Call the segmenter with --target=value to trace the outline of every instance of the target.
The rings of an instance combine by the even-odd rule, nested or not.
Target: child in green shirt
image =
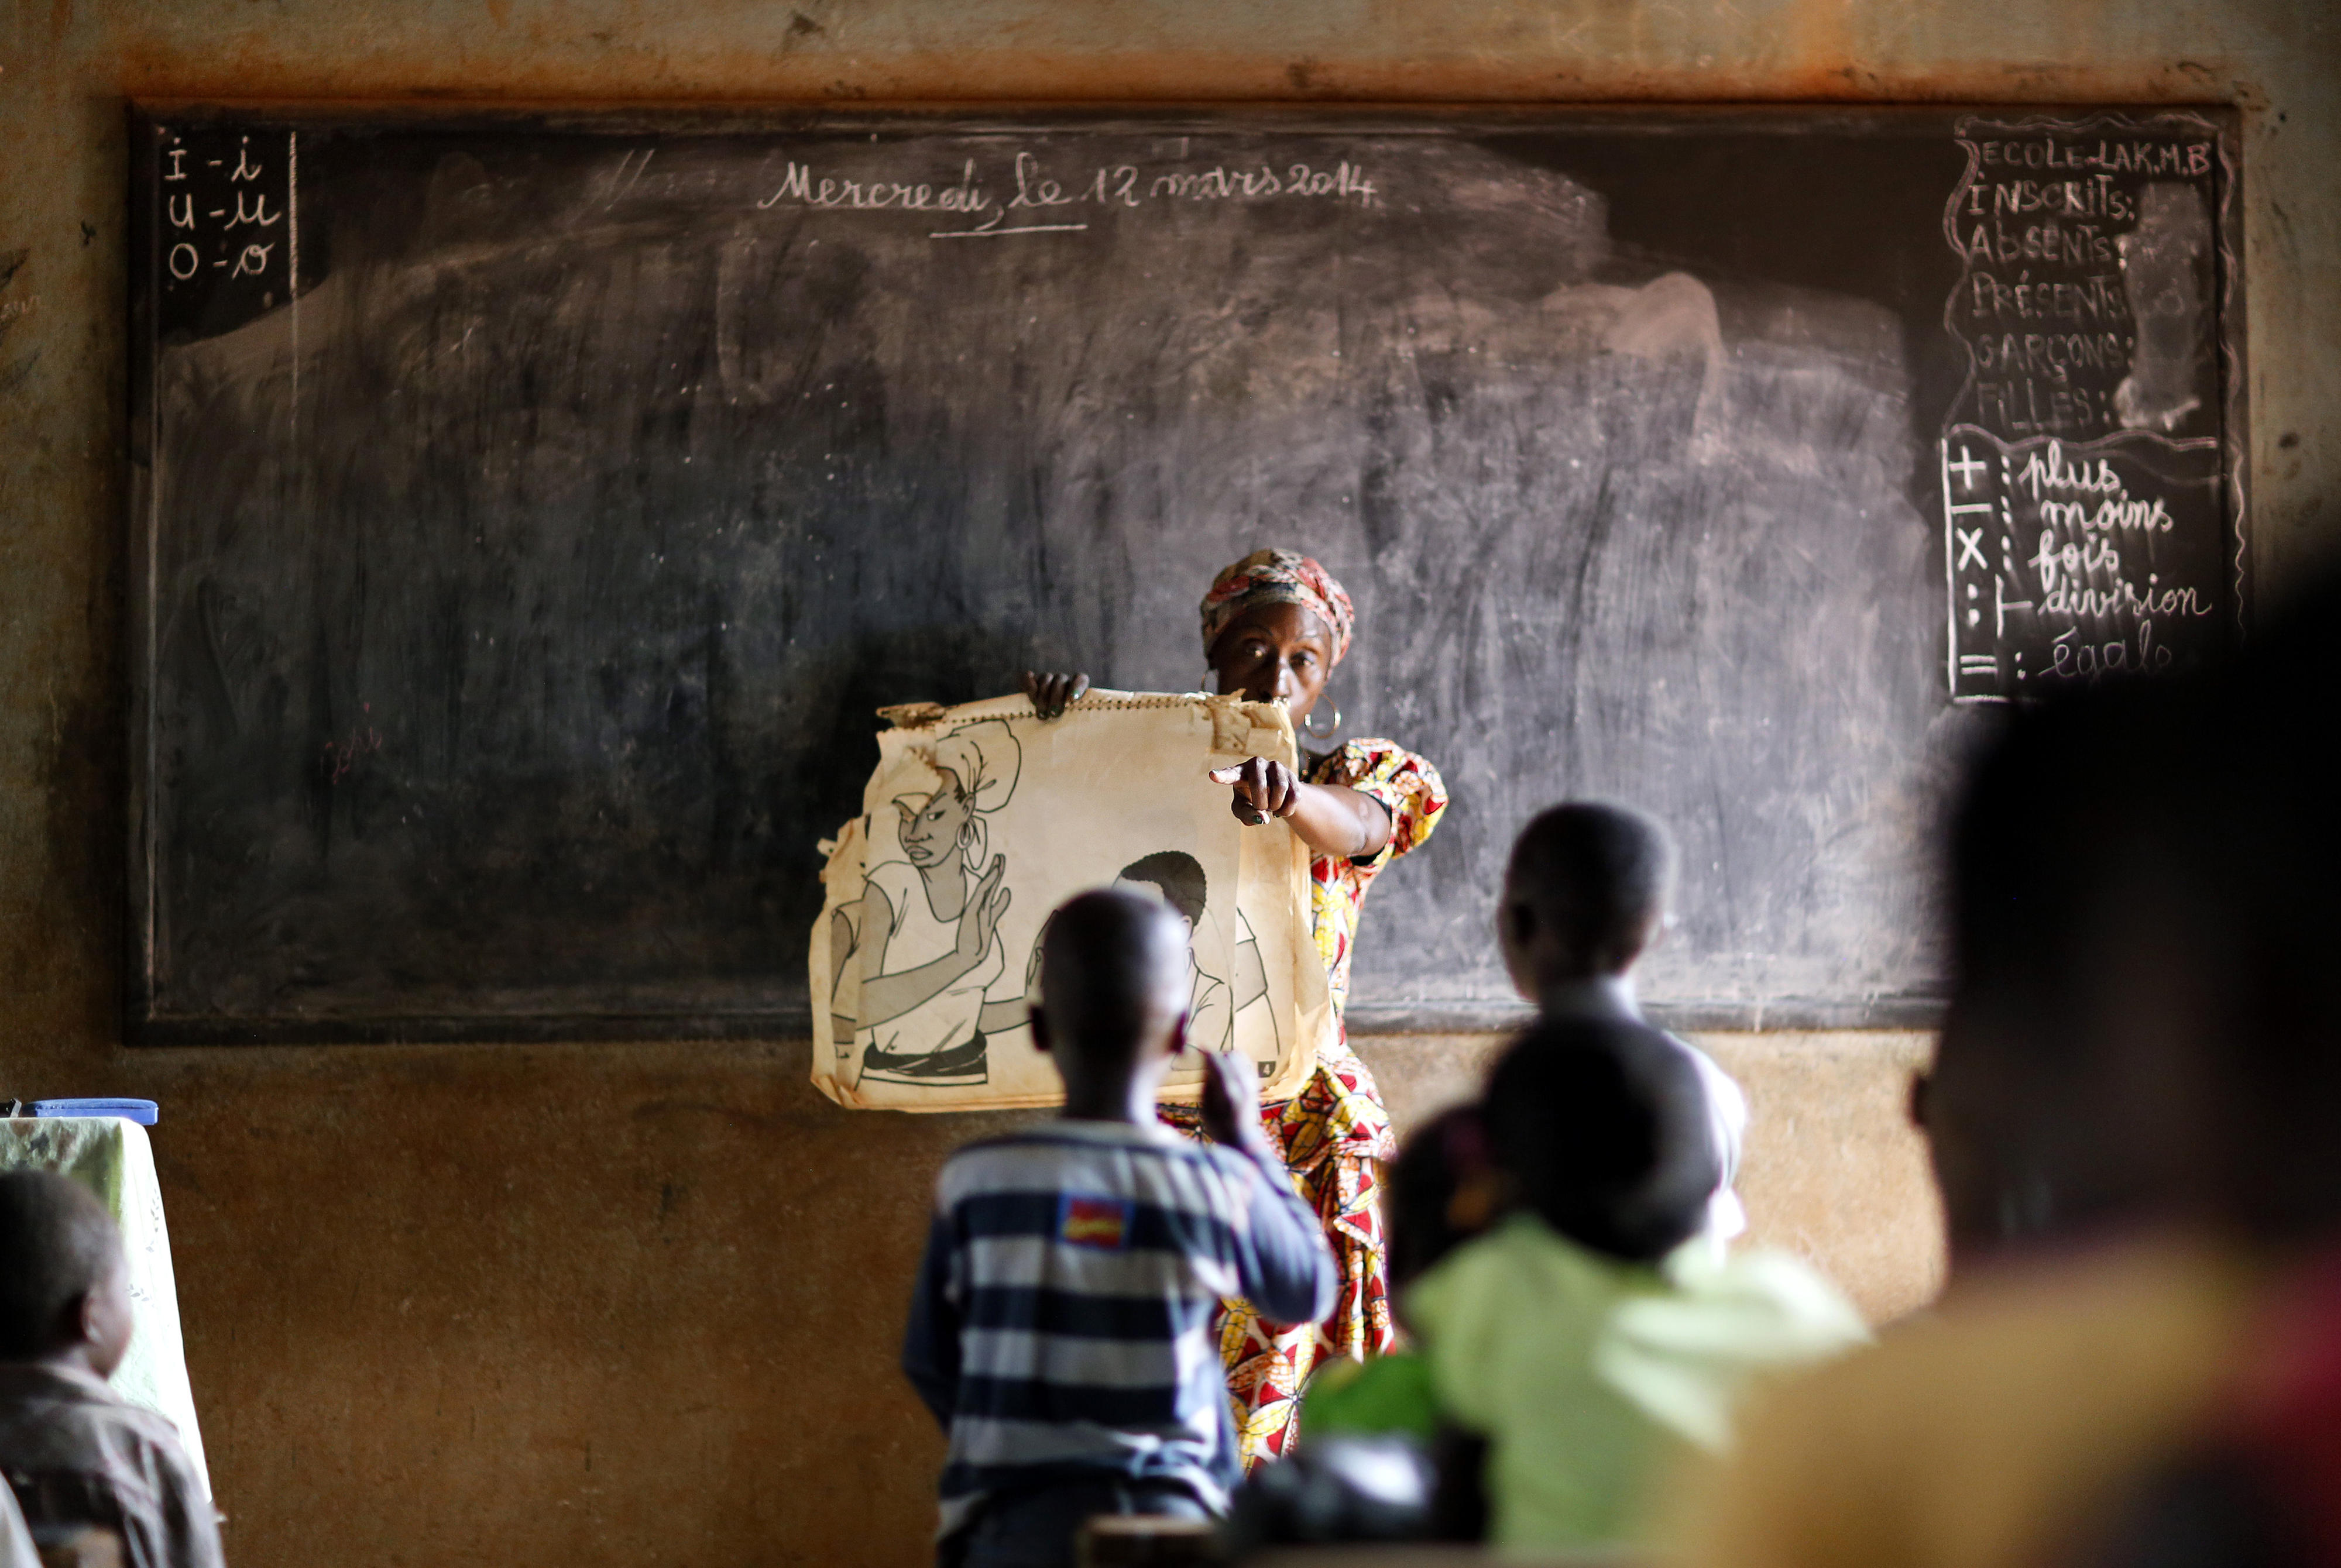
[[[1558,1550],[1627,1542],[1651,1504],[1651,1485],[1690,1449],[1721,1450],[1729,1441],[1732,1408],[1762,1374],[1830,1356],[1868,1338],[1857,1312],[1825,1279],[1788,1255],[1754,1251],[1724,1262],[1710,1246],[1687,1245],[1703,1227],[1718,1173],[1698,1069],[1669,1038],[1644,1026],[1614,1019],[1548,1020],[1522,1037],[1494,1070],[1480,1111],[1491,1163],[1511,1202],[1511,1213],[1489,1232],[1456,1248],[1408,1289],[1403,1301],[1442,1420],[1485,1441],[1479,1467],[1493,1543],[1513,1549]]]

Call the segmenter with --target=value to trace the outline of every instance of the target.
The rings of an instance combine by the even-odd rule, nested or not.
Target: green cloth
[[[1405,1315],[1421,1341],[1440,1409],[1459,1426],[1487,1436],[1490,1540],[1503,1548],[1549,1550],[1619,1543],[1634,1538],[1650,1488],[1690,1445],[1717,1452],[1729,1443],[1731,1409],[1759,1374],[1833,1355],[1868,1339],[1858,1314],[1824,1278],[1784,1254],[1753,1251],[1725,1261],[1696,1240],[1656,1266],[1629,1265],[1570,1243],[1531,1216],[1518,1216],[1453,1252],[1409,1289]]]
[[[116,1117],[0,1118],[0,1170],[43,1169],[59,1172],[83,1183],[99,1196],[122,1232],[128,1265],[127,1281],[134,1329],[125,1357],[108,1382],[117,1395],[170,1419],[207,1494],[208,1473],[185,1364],[171,1251],[152,1146],[144,1126]]]
[[[1399,1434],[1416,1437],[1428,1445],[1436,1436],[1439,1415],[1430,1365],[1420,1355],[1407,1351],[1392,1351],[1360,1363],[1342,1357],[1324,1364],[1310,1381],[1304,1393],[1300,1431],[1301,1442],[1335,1434],[1370,1435]]]

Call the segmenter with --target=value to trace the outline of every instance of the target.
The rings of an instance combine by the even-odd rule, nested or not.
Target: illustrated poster
[[[1032,1044],[1027,1009],[1037,991],[1039,947],[1050,912],[1078,892],[1121,882],[1162,898],[1192,929],[1190,1040],[1199,1047],[1250,1057],[1269,1097],[1295,1093],[1335,1027],[1322,968],[1310,932],[1306,848],[1281,821],[1246,829],[1229,811],[1229,791],[1206,775],[1249,755],[1295,762],[1295,739],[1283,708],[1221,697],[1093,691],[1045,723],[1021,695],[959,706],[892,709],[862,809],[828,849],[824,908],[811,943],[815,1087],[845,1107],[932,1111],[1051,1105],[1061,1097],[1055,1067]],[[1193,1099],[1201,1085],[1200,1057],[1191,1057],[1166,1079],[1162,1097]]]

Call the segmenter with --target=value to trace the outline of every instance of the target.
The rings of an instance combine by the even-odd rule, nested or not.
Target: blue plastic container
[[[31,1103],[31,1114],[37,1117],[118,1117],[148,1126],[155,1126],[159,1114],[158,1104],[153,1100],[132,1098],[69,1098],[39,1100]]]

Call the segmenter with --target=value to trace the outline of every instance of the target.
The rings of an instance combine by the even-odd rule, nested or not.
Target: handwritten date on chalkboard
[[[2181,669],[2216,650],[2233,635],[2238,599],[2223,455],[2229,432],[2217,342],[2235,259],[2219,221],[2232,201],[2233,164],[2211,120],[2184,113],[2136,116],[2103,114],[2080,122],[1963,120],[1956,134],[1968,165],[1946,205],[1945,235],[1962,266],[1944,322],[1968,355],[1968,372],[1937,444],[1949,600],[1949,676],[1953,697],[1968,700],[2044,695],[2058,685],[2114,673]]]
[[[1086,668],[1171,691],[1196,680],[1191,598],[1224,563],[1268,542],[1307,547],[1350,584],[1365,629],[1341,671],[1352,734],[1390,734],[1445,769],[1459,809],[1388,888],[1359,961],[1351,1027],[1476,1027],[1509,995],[1473,892],[1497,885],[1516,824],[1561,793],[1639,799],[1683,839],[1686,920],[1649,971],[1650,1000],[1701,1025],[1925,1023],[1944,984],[1934,886],[1913,858],[1967,721],[1945,699],[2011,697],[2126,668],[2180,669],[2234,624],[2240,315],[2229,278],[2234,114],[2000,109],[1331,114],[545,112],[470,106],[174,104],[133,116],[128,451],[134,969],[124,1017],[140,1040],[790,1037],[805,1027],[804,946],[821,910],[817,841],[861,799],[878,707],[997,694],[1026,667]]]
[[[1371,206],[1377,193],[1369,173],[1345,160],[1321,168],[1302,161],[1281,165],[1266,162],[1167,169],[1128,163],[1095,164],[1075,173],[1031,151],[1018,150],[1006,169],[1006,179],[990,182],[974,159],[965,160],[955,180],[920,179],[907,170],[877,178],[822,171],[811,163],[790,160],[776,189],[755,203],[759,211],[784,205],[822,210],[927,212],[961,217],[965,225],[929,233],[934,239],[1085,231],[1078,208],[1136,208],[1153,203],[1327,199]],[[1037,221],[1054,213],[1055,221]]]

